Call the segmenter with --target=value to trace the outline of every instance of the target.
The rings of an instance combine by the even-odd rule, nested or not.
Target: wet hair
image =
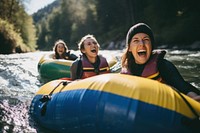
[[[81,38],[80,42],[78,44],[78,48],[80,51],[84,49],[84,41],[89,38],[90,38],[96,41],[99,48],[100,46],[98,42],[94,36],[95,35],[87,34],[89,35],[85,35],[85,36]]]

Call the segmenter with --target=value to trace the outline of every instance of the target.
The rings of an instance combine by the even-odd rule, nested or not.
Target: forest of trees
[[[68,44],[69,48],[77,49],[77,43],[85,34],[94,34],[103,48],[107,48],[110,42],[114,42],[115,46],[118,46],[124,39],[129,28],[134,24],[138,22],[144,22],[150,25],[155,35],[156,43],[159,45],[166,45],[170,48],[176,45],[180,47],[187,46],[200,41],[200,16],[200,9],[199,7],[200,1],[198,0],[126,0],[56,0],[55,2],[40,10],[31,16],[27,15],[22,4],[25,0],[1,0],[0,3],[0,53],[2,53],[2,46],[15,47],[17,51],[52,50],[54,43],[57,39],[63,39]],[[3,27],[7,30],[2,31]],[[14,39],[10,37],[14,35]],[[6,25],[1,23],[6,23]]]
[[[134,24],[138,22],[145,22],[150,25],[153,30],[158,45],[167,45],[168,47],[172,47],[175,45],[180,46],[185,46],[190,45],[195,42],[200,40],[200,35],[199,37],[200,29],[200,10],[199,6],[200,2],[199,0],[152,0],[92,0],[56,0],[60,2],[60,6],[56,6],[55,8],[51,8],[51,12],[44,16],[46,10],[42,10],[33,15],[38,30],[38,48],[48,50],[52,48],[52,46],[56,39],[60,38],[66,41],[70,48],[77,48],[77,42],[86,34],[94,34],[102,45],[106,47],[112,40],[117,46],[117,42],[124,40],[127,32],[130,27]],[[38,20],[38,17],[44,15],[43,18]]]
[[[33,23],[33,21],[32,16],[28,15],[25,11],[25,7],[23,5],[24,0],[1,0],[0,3],[0,53],[3,54],[8,54],[16,52],[26,52],[33,51],[37,48],[36,41],[37,41],[36,36],[36,29]]]

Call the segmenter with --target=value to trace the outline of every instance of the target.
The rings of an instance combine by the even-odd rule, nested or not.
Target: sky
[[[25,4],[26,5],[26,9],[27,13],[31,15],[32,14],[36,12],[40,9],[53,2],[54,1],[56,0],[28,0],[30,1]]]

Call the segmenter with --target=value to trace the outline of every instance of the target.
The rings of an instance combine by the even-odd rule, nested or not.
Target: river
[[[34,96],[35,92],[44,84],[40,78],[37,69],[37,64],[39,60],[45,52],[34,52],[32,53],[15,54],[5,55],[0,55],[0,132],[3,133],[46,133],[47,131],[43,129],[33,122],[29,117],[28,111],[31,101]],[[200,73],[200,51],[189,51],[183,50],[185,51],[175,50],[167,50],[168,52],[165,58],[173,62],[174,63],[185,80],[189,82],[200,90],[200,77],[199,79]],[[118,50],[116,51],[101,51],[101,54],[112,54],[120,57],[123,51]],[[79,53],[75,50],[76,54]]]

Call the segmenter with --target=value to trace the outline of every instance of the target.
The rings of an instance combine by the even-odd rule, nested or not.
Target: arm
[[[200,101],[200,99],[198,95],[200,95],[200,91],[189,83],[185,81],[178,71],[176,67],[170,62],[164,59],[162,60],[160,60],[159,63],[158,68],[160,72],[161,76],[167,84],[172,86],[179,90],[181,92],[189,96],[198,101]]]
[[[187,95],[197,101],[200,102],[200,95],[196,94],[198,93],[193,92],[189,92]]]
[[[70,72],[71,78],[73,80],[74,80],[78,78],[77,74],[78,64],[79,60],[75,60],[77,61],[74,61],[70,69],[71,74]]]
[[[67,56],[69,60],[76,60],[78,57],[74,54],[70,52],[72,51],[68,51],[66,54],[66,56]]]
[[[72,60],[76,60],[78,57],[74,54],[70,54],[70,55],[69,59]]]

